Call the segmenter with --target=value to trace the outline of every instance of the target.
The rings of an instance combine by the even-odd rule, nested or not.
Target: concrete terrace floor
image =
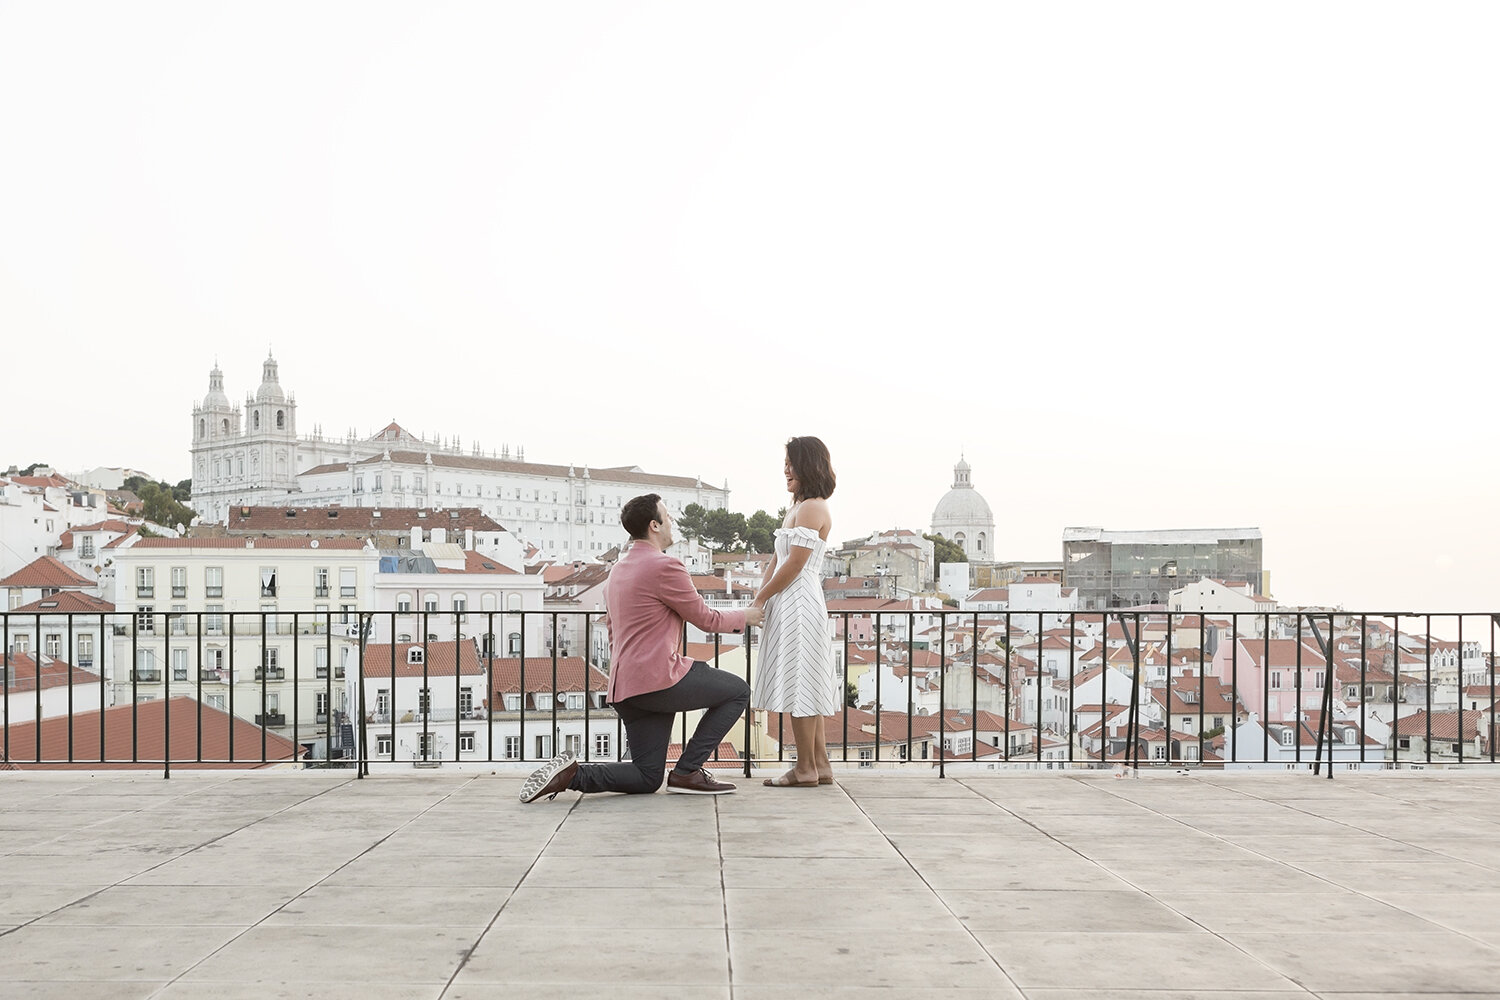
[[[515,799],[522,773],[390,772],[357,782],[348,771],[237,773],[0,774],[0,997],[311,998],[377,1000],[524,998],[935,1000],[939,998],[1083,998],[1500,997],[1500,774],[1477,772],[1342,774],[1332,782],[1303,775],[1148,774],[1130,781],[1099,773],[986,776],[845,772],[833,788],[776,790],[747,782],[731,797],[576,795],[522,807]]]

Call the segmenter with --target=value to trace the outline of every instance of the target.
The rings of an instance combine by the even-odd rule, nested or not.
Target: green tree
[[[677,520],[677,526],[683,537],[692,540],[702,539],[706,536],[708,512],[700,504],[690,503],[684,509],[681,516]]]
[[[775,538],[774,532],[782,523],[763,510],[758,510],[748,518],[745,540],[750,550],[759,553],[767,553],[773,551]]]
[[[175,500],[170,487],[148,481],[141,484],[135,491],[142,501],[143,507],[142,516],[152,522],[166,526],[187,527],[196,515],[194,511]]]
[[[846,706],[853,708],[857,708],[858,692],[857,684],[853,680],[846,683]]]
[[[704,542],[720,552],[742,547],[742,542],[748,530],[747,521],[743,514],[731,512],[724,508],[720,508],[708,513],[703,538]]]
[[[939,534],[923,534],[924,538],[932,542],[934,546],[934,573],[936,577],[938,569],[943,563],[954,562],[966,562],[967,558],[961,546]]]
[[[41,462],[37,462],[29,465],[18,473],[22,476],[33,476],[38,468],[47,467],[51,467],[49,463]]]
[[[170,489],[174,500],[186,504],[191,498],[191,479],[184,479]]]

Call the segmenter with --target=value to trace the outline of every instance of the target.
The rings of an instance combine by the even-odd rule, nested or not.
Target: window
[[[276,616],[276,605],[273,603],[265,603],[260,606],[263,617],[265,631],[269,634],[276,632],[278,628]]]
[[[187,626],[186,604],[173,604],[171,608],[172,613],[169,617],[170,631],[171,635],[187,635]]]
[[[1270,685],[1271,689],[1280,689],[1282,686],[1282,682],[1281,673],[1278,671],[1272,671],[1270,677]]]
[[[459,705],[461,715],[466,717],[472,714],[473,710],[473,687],[464,687],[460,690]]]
[[[82,537],[80,545],[80,557],[85,560],[92,560],[95,556],[95,547],[94,538],[88,534]]]
[[[428,594],[423,600],[424,612],[434,613],[438,611],[438,599],[436,595]]]
[[[399,492],[402,488],[402,477],[400,473],[393,473],[393,489]]]
[[[552,738],[549,733],[548,735],[537,735],[535,738],[535,744],[536,758],[540,760],[545,760],[549,759],[553,756],[552,747]]]
[[[605,758],[609,757],[610,753],[610,745],[611,739],[609,734],[600,733],[594,735],[594,755],[598,757]]]
[[[566,709],[570,711],[582,711],[584,708],[584,693],[566,693]]]
[[[321,679],[327,678],[328,674],[328,650],[326,646],[318,646],[314,648],[315,666],[315,674],[316,678]]]
[[[393,756],[393,742],[392,737],[388,734],[377,735],[376,742],[376,751],[378,756]]]
[[[407,663],[419,665],[424,663],[424,650],[419,646],[414,646],[408,649],[407,656]]]
[[[61,655],[61,634],[47,634],[44,639],[43,649],[44,655],[55,658]]]
[[[412,605],[410,595],[406,594],[399,594],[397,598],[397,605],[396,609],[398,613],[411,613]]]
[[[1212,719],[1213,728],[1218,729],[1222,729],[1224,726],[1224,721],[1222,716],[1214,716]]]
[[[152,614],[153,609],[151,605],[142,605],[137,607],[136,622],[137,631],[147,633],[154,632],[154,618]]]
[[[24,654],[28,652],[30,648],[30,633],[18,633],[11,637],[12,651]]]
[[[275,647],[268,647],[262,650],[262,669],[257,672],[257,680],[261,679],[262,673],[266,679],[279,679],[283,676],[279,666],[279,649]]]
[[[138,567],[136,571],[136,589],[138,597],[152,597],[154,593],[154,567]]]
[[[521,741],[519,736],[505,736],[503,759],[519,759],[521,756]]]
[[[475,734],[471,731],[466,732],[460,732],[458,742],[458,749],[460,753],[470,753],[474,752],[475,746]]]
[[[1166,744],[1152,744],[1152,758],[1156,760],[1166,760]]]
[[[414,475],[414,489],[419,492],[424,491],[424,476],[420,474]]]
[[[510,633],[508,637],[507,648],[508,654],[513,656],[519,655],[521,643],[521,637],[520,633]]]
[[[330,572],[328,568],[316,568],[314,571],[314,597],[325,597],[329,596],[330,579]]]
[[[1294,732],[1289,729],[1284,729],[1281,734],[1281,743],[1285,746],[1293,746]]]
[[[273,567],[262,567],[260,571],[261,588],[260,597],[277,597],[277,570]]]
[[[354,482],[353,492],[357,494],[363,492],[364,488],[364,480],[362,475],[360,476],[356,476]]]
[[[1409,737],[1402,737],[1397,740],[1397,745],[1399,749],[1410,749],[1411,742]]]
[[[82,667],[90,667],[93,661],[94,645],[94,638],[92,634],[85,633],[77,636],[77,655],[78,665]]]
[[[576,756],[580,756],[582,751],[582,737],[578,734],[569,734],[564,737],[564,750]]]
[[[204,627],[207,634],[215,635],[223,634],[224,626],[222,613],[223,609],[223,604],[205,604]]]
[[[172,597],[177,598],[187,597],[187,568],[178,566],[170,569]]]
[[[420,689],[418,701],[418,713],[421,715],[428,715],[431,711],[430,690],[425,687]]]
[[[418,734],[418,751],[421,757],[426,758],[430,758],[436,756],[436,733],[429,732]]]
[[[328,692],[320,691],[315,693],[315,701],[316,721],[321,722],[326,722],[328,714]]]
[[[154,682],[160,679],[155,662],[155,651],[151,649],[138,649],[136,653],[136,668],[132,679],[138,681]]]
[[[205,596],[209,598],[223,597],[223,567],[205,567]]]
[[[458,621],[466,621],[466,597],[461,595],[452,597],[452,609]]]
[[[521,695],[517,693],[508,693],[504,695],[504,703],[506,711],[519,711],[521,707]]]
[[[340,596],[346,598],[355,597],[357,589],[356,580],[356,569],[352,567],[341,567],[340,572]]]
[[[174,681],[186,681],[188,677],[188,650],[183,648],[171,650],[173,678]]]

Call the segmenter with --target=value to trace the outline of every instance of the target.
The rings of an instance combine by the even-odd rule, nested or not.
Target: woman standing
[[[765,613],[759,668],[752,691],[751,707],[791,715],[797,758],[791,771],[763,783],[775,787],[811,787],[834,782],[826,745],[825,717],[836,713],[841,703],[839,685],[834,669],[827,609],[821,582],[822,555],[832,525],[827,501],[836,486],[828,448],[817,437],[793,437],[787,442],[784,475],[793,501],[782,527],[775,532],[775,553],[752,605]]]

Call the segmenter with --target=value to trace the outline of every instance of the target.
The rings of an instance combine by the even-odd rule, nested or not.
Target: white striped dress
[[[777,528],[775,545],[778,564],[785,564],[793,545],[810,549],[808,560],[793,582],[767,602],[751,703],[754,708],[801,717],[835,715],[842,703],[834,663],[828,614],[821,583],[820,568],[825,543],[811,527]]]

